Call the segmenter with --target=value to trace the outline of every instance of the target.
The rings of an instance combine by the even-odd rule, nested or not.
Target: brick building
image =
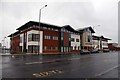
[[[120,51],[120,48],[117,43],[108,43],[108,47],[110,51]]]
[[[11,43],[10,41],[11,47],[11,52],[14,53],[31,53],[48,54],[52,54],[50,53],[54,54],[65,53],[73,52],[77,53],[75,52],[80,52],[80,33],[72,28],[72,27],[68,25],[62,26],[58,26],[45,23],[40,23],[40,27],[39,28],[39,23],[34,21],[30,21],[28,22],[15,30],[18,30],[14,33],[8,36],[9,38],[10,36]]]

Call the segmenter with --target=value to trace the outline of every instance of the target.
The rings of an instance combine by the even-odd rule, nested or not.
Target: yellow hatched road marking
[[[61,70],[51,70],[46,72],[34,73],[33,76],[36,77],[45,77],[50,76],[56,74],[60,74],[64,72]]]

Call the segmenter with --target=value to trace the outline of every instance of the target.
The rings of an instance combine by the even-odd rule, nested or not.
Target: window
[[[50,36],[46,35],[45,34],[44,39],[50,39]]]
[[[76,39],[76,42],[79,42],[79,39]]]
[[[20,43],[22,43],[22,37],[20,37]]]
[[[53,47],[51,45],[51,50],[53,50]]]
[[[47,29],[47,27],[43,27],[43,29]]]
[[[32,46],[28,46],[28,52],[31,53],[32,53]]]
[[[69,38],[69,42],[71,39],[72,38]]]
[[[44,50],[47,50],[47,46],[44,46]]]
[[[61,47],[61,52],[63,52],[63,47]]]
[[[33,46],[33,53],[34,53],[38,52],[39,47],[37,46]]]
[[[87,32],[86,35],[87,33],[86,38],[86,42],[90,42],[90,37],[91,39],[90,33]]]
[[[58,31],[58,29],[55,29],[55,31]]]
[[[29,34],[28,37],[28,41],[32,41],[32,34]]]
[[[73,46],[71,46],[71,50],[73,50]]]
[[[39,40],[40,36],[39,34],[29,34],[28,37],[28,41],[39,41],[40,39]]]
[[[51,28],[48,28],[48,30],[51,30]]]
[[[76,46],[74,46],[74,50],[76,50]]]
[[[58,40],[58,37],[57,36],[53,36],[53,40]]]
[[[39,41],[39,36],[40,38],[39,34],[32,34],[33,40],[34,41]]]
[[[78,50],[80,50],[80,47],[78,45]]]
[[[90,42],[90,35],[88,35],[88,42]]]
[[[61,37],[61,40],[63,40],[63,37]]]
[[[28,47],[28,52],[33,53],[34,53],[38,52],[39,46],[31,45],[29,46]]]
[[[20,46],[20,52],[22,52],[22,46]]]
[[[58,47],[55,47],[55,50],[58,50]]]
[[[71,41],[74,42],[75,41],[74,38],[71,38]]]

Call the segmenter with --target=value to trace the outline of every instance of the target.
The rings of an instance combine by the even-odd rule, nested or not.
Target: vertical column
[[[118,45],[120,48],[120,0],[118,3]],[[120,64],[120,50],[118,53],[118,64]],[[120,67],[118,67],[118,78],[120,78]]]
[[[43,51],[43,31],[40,31],[40,42],[39,51],[41,55]]]

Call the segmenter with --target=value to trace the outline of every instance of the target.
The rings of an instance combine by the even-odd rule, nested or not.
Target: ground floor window
[[[32,45],[28,46],[28,52],[31,53],[37,53],[39,50],[39,46],[35,45]]]

